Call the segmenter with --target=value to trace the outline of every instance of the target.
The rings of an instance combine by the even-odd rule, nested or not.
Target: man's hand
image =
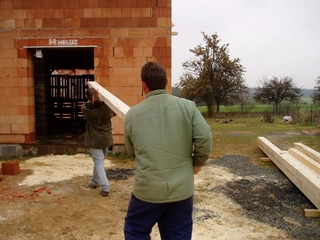
[[[196,174],[200,172],[201,168],[201,166],[194,166],[194,174]]]

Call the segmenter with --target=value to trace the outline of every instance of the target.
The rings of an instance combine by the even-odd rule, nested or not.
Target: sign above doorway
[[[78,39],[59,39],[53,38],[55,39],[49,39],[48,41],[48,45],[53,46],[78,46]]]
[[[102,47],[103,45],[103,39],[101,38],[35,38],[37,39],[32,38],[32,39],[28,38],[24,39],[25,38],[21,39],[18,39],[18,48],[26,49],[27,48],[39,48],[66,47]]]

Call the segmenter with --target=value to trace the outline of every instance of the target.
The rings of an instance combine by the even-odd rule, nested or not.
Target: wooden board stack
[[[98,91],[100,99],[106,103],[123,121],[125,120],[125,116],[128,111],[129,111],[130,107],[123,102],[115,96],[108,91],[106,89],[96,82],[92,81],[91,80],[88,84],[89,88],[93,88]]]
[[[304,209],[304,217],[320,217],[320,153],[301,143],[294,143],[295,148],[291,148],[287,151],[281,150],[274,145],[264,137],[258,137],[258,143],[259,147],[275,164],[300,190],[314,205],[318,209]]]

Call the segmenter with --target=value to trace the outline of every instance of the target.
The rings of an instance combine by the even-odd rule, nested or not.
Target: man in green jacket
[[[162,239],[169,240],[190,240],[192,233],[192,218],[194,183],[194,174],[198,173],[208,158],[212,148],[212,134],[210,128],[196,106],[194,102],[169,95],[165,89],[167,85],[167,77],[165,68],[157,62],[149,62],[142,67],[141,74],[142,88],[147,97],[127,112],[125,122],[125,143],[127,151],[135,155],[136,171],[133,192],[129,203],[127,215],[125,219],[124,234],[126,240],[150,239],[150,234],[153,226],[157,223]]]

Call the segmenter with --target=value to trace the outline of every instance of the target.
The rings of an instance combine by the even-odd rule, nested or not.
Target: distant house
[[[58,136],[76,136],[82,133],[85,127],[85,122],[80,110],[81,105],[85,100],[84,94],[88,81],[96,81],[128,105],[133,106],[142,100],[140,73],[142,65],[151,60],[157,60],[165,66],[168,72],[169,82],[168,89],[171,93],[171,32],[172,28],[171,9],[171,0],[57,0],[44,1],[40,0],[0,0],[0,139],[0,143],[26,143]],[[113,130],[115,144],[123,144],[124,124],[120,118],[116,117],[113,121]]]

